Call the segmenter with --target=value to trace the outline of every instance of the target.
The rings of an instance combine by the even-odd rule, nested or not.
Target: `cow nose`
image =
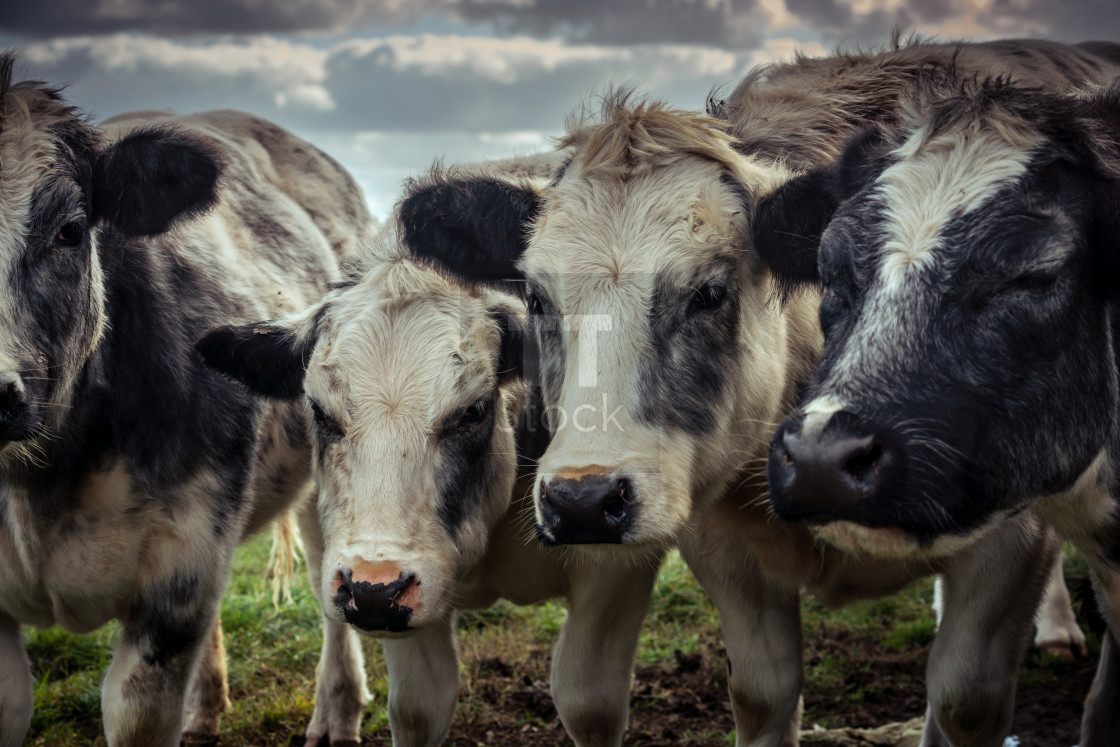
[[[779,429],[772,442],[768,462],[768,476],[772,507],[781,518],[792,521],[824,522],[838,520],[872,523],[872,507],[883,498],[895,493],[900,479],[902,460],[900,452],[892,446],[888,433],[866,429],[831,427],[816,435],[805,435],[798,426],[787,421]]]
[[[29,407],[22,380],[19,374],[14,372],[7,372],[0,375],[0,440],[11,441],[26,439],[32,434],[29,419]]]
[[[556,477],[540,483],[540,507],[547,539],[559,544],[587,544],[622,543],[624,535],[633,523],[638,507],[633,497],[629,480],[625,478],[613,479],[605,475],[591,474],[576,479]]]
[[[404,632],[410,629],[411,619],[419,601],[420,583],[415,573],[401,571],[397,566],[385,563],[374,566],[358,560],[352,568],[342,568],[335,573],[333,603],[348,623],[366,631]]]

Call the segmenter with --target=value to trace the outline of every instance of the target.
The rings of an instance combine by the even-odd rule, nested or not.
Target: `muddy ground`
[[[824,631],[809,631],[813,644],[805,662],[808,673],[832,657],[864,664],[829,688],[807,677],[804,690],[805,708],[803,727],[876,727],[921,716],[924,710],[924,670],[930,646],[902,654],[851,631],[833,630],[827,637]],[[630,725],[624,744],[638,746],[727,744],[723,736],[735,728],[726,696],[723,651],[716,645],[705,654],[678,655],[672,668],[638,667],[632,691]],[[495,657],[468,662],[470,689],[462,693],[460,708],[446,744],[462,747],[478,745],[570,745],[557,716],[545,682],[548,652],[533,650],[524,660],[511,663]],[[1091,681],[1096,663],[1086,658],[1063,660],[1033,650],[1024,662],[1012,731],[1022,747],[1069,747],[1077,742],[1082,701]],[[387,727],[365,736],[362,745],[390,745]],[[819,737],[802,743],[825,746],[838,743]]]

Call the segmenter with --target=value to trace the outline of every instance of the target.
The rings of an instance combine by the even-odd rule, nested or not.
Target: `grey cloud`
[[[406,15],[396,4],[385,4],[383,15],[375,12],[379,3],[369,3],[358,0],[292,0],[284,2],[263,3],[252,0],[171,0],[157,3],[137,0],[43,0],[27,2],[9,3],[0,21],[0,28],[34,37],[103,34],[125,31],[164,34],[289,32],[336,29],[356,20],[383,16],[386,21],[398,20]]]
[[[682,106],[700,109],[711,86],[736,82],[750,65],[752,55],[705,48],[650,45],[626,48],[444,36],[346,41],[326,50],[264,37],[237,42],[185,43],[147,37],[115,36],[28,44],[23,65],[29,75],[55,82],[71,81],[68,96],[101,117],[136,108],[169,108],[181,111],[226,107],[250,110],[291,127],[322,132],[381,131],[422,132],[446,131],[501,132],[516,130],[559,132],[566,115],[590,93],[613,83],[632,83]]]
[[[853,13],[850,0],[786,0],[787,10],[815,32],[826,46],[844,48],[882,45],[888,40],[893,28],[913,30],[918,23],[917,13],[904,6],[891,10],[877,8],[864,14]],[[932,12],[934,5],[940,3],[948,4],[954,0],[910,0],[912,5],[923,4],[923,10]]]
[[[550,36],[581,43],[614,44],[673,42],[756,47],[761,43],[760,29],[765,19],[755,0],[536,0],[527,3],[516,0],[288,0],[284,2],[260,2],[256,0],[167,0],[158,3],[141,0],[45,0],[12,4],[0,19],[0,29],[33,37],[141,32],[165,35],[279,33],[311,31],[339,31],[373,25],[385,27],[431,19],[487,26],[499,35],[526,34],[541,37]]]
[[[787,0],[786,5],[788,10],[800,19],[813,25],[831,29],[841,29],[849,26],[853,16],[850,4],[842,0]]]
[[[952,0],[911,0],[906,6],[921,22],[930,23],[941,23],[952,17],[958,11],[953,6]]]
[[[464,2],[453,11],[466,20],[491,22],[501,34],[528,34],[541,37],[556,36],[573,41],[602,44],[626,44],[668,42],[679,43],[701,43],[755,47],[761,43],[762,17],[756,0],[611,0],[537,0],[530,4],[490,2]]]
[[[1059,41],[1073,42],[1092,39],[1111,41],[1120,41],[1120,4],[1112,0],[994,0],[991,6],[979,16],[979,21],[994,32],[1004,34],[1027,33],[1034,35],[1042,34]]]

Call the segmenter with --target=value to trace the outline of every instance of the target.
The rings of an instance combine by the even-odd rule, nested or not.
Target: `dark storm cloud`
[[[1114,0],[994,0],[991,6],[979,16],[979,21],[986,27],[1003,34],[1028,33],[1035,35],[1044,34],[1053,39],[1067,42],[1093,39],[1120,41],[1120,4]]]
[[[853,11],[850,0],[786,0],[786,8],[804,27],[812,30],[826,47],[879,46],[888,40],[893,29],[913,30],[918,24],[918,14],[906,6],[893,9],[874,8],[865,13],[857,13]],[[932,14],[934,5],[950,3],[954,0],[910,0],[911,6],[921,6]]]
[[[922,23],[942,23],[954,16],[957,11],[953,6],[952,0],[911,0],[907,5],[907,9],[911,11],[916,21]]]
[[[464,2],[453,11],[466,20],[492,23],[500,33],[562,38],[580,42],[602,44],[624,44],[665,42],[757,46],[761,43],[761,24],[756,0],[568,0],[536,0],[532,3]]]
[[[409,15],[398,2],[363,2],[359,0],[289,0],[285,2],[259,2],[255,0],[168,0],[164,2],[151,2],[144,0],[27,0],[9,4],[0,20],[0,29],[36,37],[75,35],[106,34],[124,31],[174,35],[201,33],[245,33],[331,30],[362,19],[392,21],[404,19]]]
[[[488,27],[500,35],[523,34],[559,38],[578,43],[619,44],[672,42],[757,47],[761,40],[757,0],[537,0],[528,3],[521,0],[289,0],[285,2],[261,2],[257,0],[167,0],[159,3],[142,0],[47,0],[12,3],[0,19],[0,30],[36,37],[142,32],[163,35],[281,33],[308,31],[337,31],[372,25],[386,26],[435,18]]]

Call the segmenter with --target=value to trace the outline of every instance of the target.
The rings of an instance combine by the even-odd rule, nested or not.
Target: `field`
[[[828,612],[808,598],[803,605],[806,683],[803,728],[872,727],[922,716],[924,708],[923,671],[934,629],[928,581],[892,598]],[[301,744],[300,735],[312,711],[312,677],[318,657],[320,612],[302,574],[293,588],[294,602],[275,607],[265,575],[269,538],[259,536],[241,548],[222,612],[228,654],[232,709],[223,717],[221,747]],[[732,720],[725,693],[724,661],[716,613],[680,559],[674,554],[662,569],[641,641],[626,745],[734,745]],[[448,744],[568,745],[546,689],[550,646],[567,613],[559,603],[523,609],[501,604],[489,610],[463,615],[460,622],[462,688],[459,707]],[[117,630],[114,625],[88,636],[73,636],[58,630],[25,630],[36,683],[36,710],[27,744],[48,747],[102,746],[98,684],[110,657]],[[1090,634],[1091,660],[1068,661],[1032,650],[1022,673],[1014,730],[1022,747],[1076,744],[1080,703],[1091,679],[1098,640]],[[374,695],[363,724],[363,745],[389,745],[390,739],[384,707],[388,685],[378,644],[365,640],[370,689]],[[1073,559],[1067,561],[1067,577],[1076,592],[1085,570]],[[804,744],[837,744],[828,733],[806,733]]]

